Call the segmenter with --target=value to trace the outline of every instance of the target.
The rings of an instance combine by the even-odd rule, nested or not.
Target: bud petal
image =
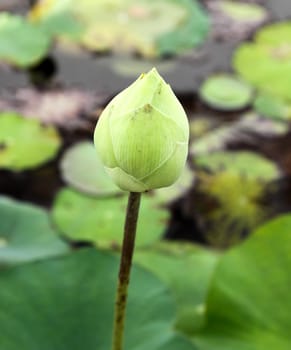
[[[188,150],[189,126],[185,112],[168,84],[167,85],[154,68],[149,73],[141,75],[134,83],[115,97],[104,110],[95,129],[94,142],[102,160],[109,174],[120,188],[134,192],[142,192],[147,190],[171,185],[179,176],[184,166]]]

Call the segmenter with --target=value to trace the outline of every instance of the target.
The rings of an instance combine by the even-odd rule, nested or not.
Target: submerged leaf
[[[258,154],[247,152],[218,152],[196,157],[196,166],[200,169],[209,169],[210,173],[199,170],[196,192],[201,200],[197,205],[196,211],[201,216],[199,220],[199,225],[204,228],[206,239],[213,245],[217,247],[224,248],[236,244],[248,233],[268,218],[272,210],[265,205],[263,199],[267,189],[271,192],[272,188],[268,187],[271,181],[278,179],[280,175],[278,167],[273,163]]]
[[[243,238],[245,234],[263,222],[269,215],[267,208],[261,203],[266,188],[264,184],[257,179],[252,177],[248,177],[242,174],[226,170],[213,174],[200,174],[199,179],[199,185],[196,189],[198,193],[202,193],[205,202],[212,203],[206,213],[201,212],[202,216],[199,224],[205,227],[205,237],[209,243],[216,247],[225,248],[238,243]],[[203,201],[197,205],[197,212],[201,211],[200,207],[203,207]]]

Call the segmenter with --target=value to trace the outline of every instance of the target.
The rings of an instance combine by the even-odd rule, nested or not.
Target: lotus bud
[[[186,114],[171,88],[162,78],[154,67],[150,72],[143,74],[127,88],[118,94],[106,107],[99,118],[94,135],[94,143],[106,170],[113,180],[121,189],[132,192],[142,192],[171,185],[178,179],[184,167],[188,151],[189,126]]]

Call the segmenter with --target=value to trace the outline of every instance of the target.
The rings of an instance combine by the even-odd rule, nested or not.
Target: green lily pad
[[[260,179],[266,181],[270,181],[274,180],[278,178],[280,174],[279,170],[276,164],[262,156],[253,152],[241,151],[239,152],[216,152],[199,156],[195,158],[195,163],[200,167],[205,167],[213,172],[226,171],[229,173],[239,174],[240,175],[252,179]]]
[[[39,121],[34,119],[25,119],[19,115],[8,113],[2,113],[0,116],[0,168],[9,169],[15,171],[19,171],[36,167],[54,158],[58,152],[61,142],[60,138],[56,129],[50,126],[42,126]]]
[[[83,32],[79,39],[80,44],[94,51],[104,51],[111,50],[131,52],[136,51],[147,57],[154,57],[165,54],[178,53],[201,43],[205,40],[209,25],[207,16],[198,4],[192,0],[155,0],[145,1],[121,0],[103,1],[87,0],[81,1],[55,0],[51,1],[43,1],[36,4],[29,15],[38,23],[45,22],[48,17],[52,21],[54,16],[61,14],[68,13],[83,25]]]
[[[205,300],[212,275],[218,259],[218,255],[201,247],[183,243],[175,243],[165,242],[148,249],[141,250],[137,250],[135,254],[135,261],[143,267],[155,274],[170,287],[176,300],[178,308],[177,314],[176,328],[186,333],[191,334],[201,328],[205,321]]]
[[[222,110],[235,110],[243,108],[250,104],[252,97],[252,88],[247,84],[236,77],[228,74],[216,74],[206,79],[200,88],[200,96],[204,102],[217,109]]]
[[[0,265],[15,264],[55,256],[68,252],[68,246],[58,237],[56,232],[52,229],[47,212],[40,208],[29,204],[21,203],[5,197],[0,197]]]
[[[254,103],[254,108],[255,108],[257,112],[266,117],[268,117],[277,120],[290,120],[291,118],[291,103],[287,104],[286,102],[281,100],[281,99],[271,95],[265,94],[259,94],[255,100]]]
[[[168,33],[163,34],[157,39],[157,43],[158,51],[160,55],[180,53],[190,49],[198,46],[202,44],[206,38],[209,31],[210,25],[210,21],[205,11],[202,10],[200,3],[195,0],[190,1],[186,0],[170,0],[169,3],[172,1],[175,4],[180,4],[180,6],[184,6],[186,11],[188,15],[183,22],[180,22],[178,26],[174,29]]]
[[[187,164],[186,165],[181,175],[177,181],[172,185],[168,187],[164,188],[161,188],[154,191],[154,194],[157,201],[162,204],[169,204],[169,203],[174,201],[185,194],[190,188],[192,186],[194,179],[195,181],[195,177],[194,170],[193,172]]]
[[[221,259],[216,270],[209,293],[207,304],[207,324],[202,333],[197,336],[196,341],[200,350],[234,350],[263,350],[268,349],[289,350],[291,339],[290,331],[291,317],[290,313],[291,305],[290,291],[291,285],[291,278],[290,274],[291,264],[290,246],[291,242],[291,215],[285,215],[266,224],[260,228],[243,244],[225,254]]]
[[[43,58],[49,49],[51,42],[50,38],[46,33],[36,26],[26,21],[23,17],[9,14],[4,12],[0,14],[0,60],[21,67],[26,67],[35,64]]]
[[[104,167],[98,156],[95,148],[93,142],[84,141],[76,144],[67,150],[61,161],[61,171],[62,177],[67,184],[80,191],[89,194],[103,196],[121,193],[121,191],[113,182],[104,169]]]
[[[269,94],[290,102],[291,100],[291,82],[290,78],[291,74],[291,21],[277,23],[267,26],[258,32],[253,43],[246,43],[240,46],[235,52],[233,59],[233,65],[237,72],[246,80],[252,84],[262,92]]]
[[[6,287],[0,289],[0,324],[1,330],[0,345],[1,349],[10,350],[53,350],[83,350],[110,349],[112,334],[113,312],[118,263],[118,258],[103,252],[99,252],[94,249],[84,249],[62,258],[29,264],[4,271],[0,275],[0,284]],[[129,297],[125,336],[125,348],[129,350],[192,350],[197,349],[188,340],[174,332],[171,326],[175,316],[173,300],[164,285],[150,274],[134,267],[129,292]]]
[[[98,246],[107,247],[120,247],[122,242],[123,234],[123,224],[124,224],[127,201],[126,196],[111,198],[96,198],[83,195],[68,188],[65,188],[59,192],[53,207],[52,216],[55,223],[61,232],[67,237],[73,240],[95,242]],[[144,246],[160,239],[165,229],[169,215],[166,210],[156,206],[156,202],[153,197],[143,196],[140,211],[136,242],[137,246]]]

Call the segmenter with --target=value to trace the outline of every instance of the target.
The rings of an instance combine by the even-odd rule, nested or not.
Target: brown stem
[[[123,346],[123,339],[126,307],[129,281],[130,279],[130,273],[134,248],[137,222],[140,203],[141,193],[130,192],[128,200],[127,210],[125,223],[120,266],[118,284],[115,307],[113,338],[112,350],[122,350]]]

